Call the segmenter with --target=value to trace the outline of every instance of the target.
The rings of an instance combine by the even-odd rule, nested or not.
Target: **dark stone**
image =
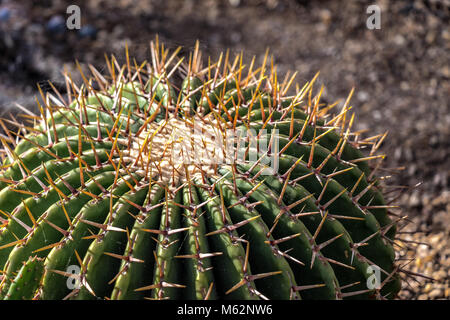
[[[94,39],[96,36],[98,31],[96,27],[92,25],[88,24],[89,25],[82,26],[82,28],[78,31],[78,35],[82,38],[89,38]]]
[[[59,15],[55,15],[57,16],[52,16],[46,25],[46,30],[51,33],[56,34],[63,34],[65,33],[67,29],[66,27],[66,23],[65,19],[61,16]]]

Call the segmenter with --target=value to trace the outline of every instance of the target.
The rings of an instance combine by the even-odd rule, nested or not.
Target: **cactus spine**
[[[0,268],[2,272],[0,297],[7,299],[106,299],[299,299],[394,298],[400,285],[392,244],[397,225],[389,216],[376,174],[383,156],[374,154],[384,136],[364,140],[350,129],[354,120],[347,100],[341,111],[334,116],[329,112],[337,105],[324,105],[320,100],[323,88],[314,96],[312,87],[316,77],[291,96],[286,96],[294,77],[279,83],[275,68],[266,69],[267,55],[262,66],[242,66],[242,55],[230,60],[228,53],[203,68],[198,44],[186,62],[157,42],[151,44],[151,61],[139,65],[127,57],[124,67],[113,57],[107,60],[109,75],[103,75],[91,66],[91,78],[82,74],[84,83],[78,87],[67,74],[68,101],[58,93],[43,95],[40,116],[32,116],[24,123],[8,120],[3,121],[18,128],[2,137],[4,161],[0,181]],[[371,266],[380,269],[380,286],[369,286]],[[361,146],[372,146],[371,155],[362,155]],[[80,271],[75,274],[67,271],[74,266]],[[68,286],[67,280],[74,278],[75,286]]]

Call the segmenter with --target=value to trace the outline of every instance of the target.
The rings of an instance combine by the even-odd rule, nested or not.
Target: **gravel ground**
[[[403,246],[399,253],[405,260],[401,262],[403,263],[407,272],[408,272],[422,275],[406,281],[404,287],[400,294],[400,299],[417,299],[421,300],[434,299],[450,299],[450,247],[449,243],[450,233],[450,228],[448,214],[450,211],[450,192],[446,191],[440,196],[424,204],[424,213],[428,213],[429,221],[424,221],[421,215],[413,217],[411,223],[398,235],[403,241],[398,241],[399,245]]]
[[[410,259],[417,253],[417,258],[402,266],[406,271],[425,275],[407,282],[399,297],[407,299],[449,299],[450,258],[449,254],[450,196],[450,62],[450,0],[381,0],[377,1],[287,0],[154,0],[82,1],[48,0],[32,5],[30,1],[0,1],[0,113],[16,112],[12,108],[16,102],[30,109],[35,108],[36,83],[40,83],[45,91],[47,79],[58,85],[62,83],[61,69],[75,70],[75,58],[83,64],[92,63],[100,69],[104,68],[104,53],[113,53],[123,60],[126,42],[135,57],[141,61],[148,55],[148,44],[156,35],[171,48],[181,45],[190,50],[198,38],[205,56],[217,57],[221,51],[229,48],[231,53],[244,53],[244,59],[247,63],[254,55],[260,62],[269,47],[281,78],[290,70],[299,72],[296,80],[301,84],[313,77],[320,70],[319,84],[325,85],[324,99],[330,102],[345,99],[353,86],[356,90],[352,100],[357,117],[356,130],[369,129],[372,134],[390,132],[380,150],[386,154],[386,166],[391,169],[404,168],[387,181],[387,187],[406,186],[396,201],[400,208],[397,212],[413,221],[399,235],[398,244],[405,247],[399,254]],[[70,31],[64,28],[67,6],[77,3],[81,8],[83,29]],[[381,30],[366,29],[366,7],[375,3],[381,7]],[[386,170],[387,175],[398,170]]]

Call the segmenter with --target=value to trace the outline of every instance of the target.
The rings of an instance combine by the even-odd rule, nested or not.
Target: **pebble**
[[[419,294],[418,300],[428,300],[428,296],[425,294],[421,294],[420,296]]]
[[[442,290],[438,289],[436,289],[432,290],[429,294],[430,298],[434,298],[433,299],[440,297],[442,294],[443,293]]]
[[[92,25],[88,24],[89,25],[82,26],[78,33],[78,35],[82,38],[89,38],[94,39],[96,36],[98,31],[96,27]]]
[[[357,98],[362,102],[368,101],[369,97],[368,93],[362,90],[360,90],[357,94]]]
[[[55,34],[62,34],[66,32],[66,23],[65,19],[61,16],[59,15],[55,15],[57,16],[52,16],[48,22],[47,21],[46,27],[47,31],[48,31]]]
[[[447,277],[447,273],[443,270],[440,270],[434,273],[433,274],[433,278],[437,280],[443,280]]]
[[[400,254],[406,257],[415,259],[414,263],[408,264],[405,268],[413,272],[433,278],[434,280],[421,277],[417,277],[417,286],[415,281],[410,281],[411,287],[405,287],[400,293],[400,299],[412,299],[426,300],[435,299],[444,299],[450,297],[450,274],[449,239],[450,229],[445,231],[437,232],[427,234],[423,232],[412,233],[404,237],[405,239],[427,244],[429,245],[420,244],[409,250],[402,251]],[[442,202],[435,199],[432,202],[434,206],[440,205]],[[419,225],[419,221],[414,221],[413,225]],[[413,227],[408,231],[414,231]],[[419,220],[417,218],[412,220]]]
[[[404,37],[401,35],[396,35],[394,38],[395,45],[396,44],[400,46],[404,45],[406,41]]]
[[[8,21],[11,15],[11,12],[9,8],[3,7],[4,8],[0,8],[0,22],[4,22]]]

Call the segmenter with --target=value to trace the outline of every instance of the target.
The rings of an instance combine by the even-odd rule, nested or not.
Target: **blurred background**
[[[401,208],[400,213],[413,221],[399,236],[412,249],[400,251],[408,258],[416,253],[416,258],[402,267],[410,272],[426,275],[406,284],[399,297],[407,299],[450,299],[450,293],[450,98],[450,0],[245,0],[93,0],[87,1],[45,0],[0,0],[0,117],[21,113],[15,103],[36,111],[37,82],[44,90],[50,90],[49,80],[64,91],[62,72],[64,68],[76,75],[75,61],[96,66],[100,71],[105,69],[104,54],[115,54],[119,61],[124,60],[126,43],[132,56],[141,62],[148,58],[150,41],[157,36],[169,48],[183,47],[184,54],[192,49],[198,39],[206,61],[207,57],[217,58],[222,51],[229,49],[232,54],[244,53],[244,61],[248,62],[255,56],[260,63],[269,47],[281,79],[289,71],[298,71],[297,82],[302,85],[320,71],[318,85],[325,85],[324,99],[330,103],[345,99],[353,86],[356,90],[351,103],[357,118],[355,130],[369,129],[371,134],[389,133],[381,149],[386,155],[386,168],[405,167],[386,182],[390,187],[405,186],[397,201]],[[81,30],[70,30],[66,27],[67,7],[75,4],[81,8]],[[381,9],[381,29],[370,30],[365,26],[370,15],[365,10],[374,3]]]

